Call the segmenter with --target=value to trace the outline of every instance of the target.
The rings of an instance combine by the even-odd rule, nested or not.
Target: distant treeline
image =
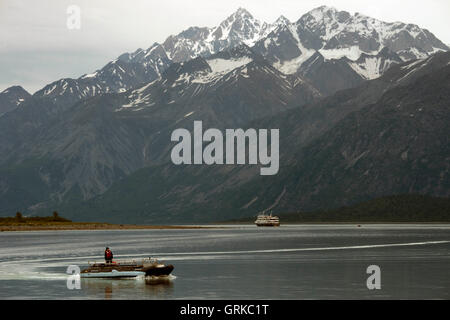
[[[376,223],[381,222],[450,222],[450,199],[419,195],[395,195],[375,199],[363,202],[355,205],[342,207],[337,209],[321,210],[310,212],[286,213],[272,213],[279,216],[281,223],[326,223],[363,222],[367,223],[372,222]],[[235,222],[245,222],[254,220],[254,217],[232,221]]]
[[[58,212],[55,211],[51,216],[41,217],[37,216],[31,217],[24,217],[21,212],[17,212],[15,216],[13,217],[0,217],[0,224],[14,224],[31,223],[36,224],[62,222],[70,222],[72,221],[59,216]]]

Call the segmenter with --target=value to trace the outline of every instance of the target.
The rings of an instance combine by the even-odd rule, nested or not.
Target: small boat
[[[258,226],[280,226],[280,221],[278,216],[272,216],[272,214],[268,215],[267,216],[264,212],[263,214],[258,215],[256,220],[255,223]]]
[[[136,260],[119,260],[108,263],[104,262],[88,262],[88,267],[82,270],[80,273],[80,278],[131,278],[141,276],[151,276],[155,277],[168,276],[173,271],[174,267],[173,265],[166,265],[155,259],[149,258]]]

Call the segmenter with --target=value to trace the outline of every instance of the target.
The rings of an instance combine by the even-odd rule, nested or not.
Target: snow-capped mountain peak
[[[267,36],[276,26],[261,21],[255,18],[244,8],[240,8],[230,15],[217,26],[210,28],[206,28],[192,27],[178,34],[168,37],[162,45],[170,58],[174,62],[180,62],[189,60],[199,56],[205,57],[229,48],[244,44],[252,46],[260,39]]]
[[[274,27],[282,26],[291,24],[291,21],[287,18],[285,16],[281,15],[273,24]]]
[[[239,8],[236,12],[231,15],[212,31],[212,39],[216,40],[222,40],[233,42],[240,42],[245,44],[251,46],[262,37],[266,35],[269,28],[269,25],[256,19],[244,8]]]
[[[335,27],[344,22],[350,17],[349,13],[344,11],[340,12],[336,9],[332,7],[322,6],[317,8],[310,11],[301,17],[297,22],[297,24],[301,24],[305,26],[311,30],[319,31],[323,32]],[[329,25],[329,29],[325,28]]]
[[[336,8],[324,5],[316,8],[310,11],[306,14],[312,17],[317,21],[321,21],[325,19],[329,19],[334,17],[338,12]]]
[[[439,50],[448,50],[447,46],[437,39],[429,32],[415,25],[398,22],[386,22],[358,13],[352,15],[345,11],[339,11],[334,8],[323,6],[310,11],[300,18],[297,23],[303,37],[315,37],[314,41],[310,41],[314,49],[319,50],[325,58],[334,59],[346,56],[352,60],[357,60],[362,53],[371,54],[378,54],[383,48],[387,47],[398,54],[405,61],[418,58],[423,58]]]
[[[239,7],[229,18],[233,17],[235,19],[254,19],[252,14],[249,11],[242,7]]]
[[[324,57],[320,61],[324,63],[341,60],[350,68],[349,73],[355,72],[364,79],[373,79],[379,76],[393,64],[411,60],[425,58],[439,51],[445,51],[450,49],[428,31],[412,24],[406,24],[398,22],[392,23],[375,19],[359,13],[353,15],[345,11],[340,11],[332,7],[321,6],[303,15],[297,22],[278,27],[265,38],[260,40],[255,46],[255,50],[269,60],[277,68],[281,71],[289,74],[299,72],[303,64],[311,57]]]

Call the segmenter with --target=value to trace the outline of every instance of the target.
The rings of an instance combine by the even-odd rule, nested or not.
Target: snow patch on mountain
[[[211,68],[212,72],[216,74],[224,74],[229,72],[236,68],[237,68],[243,65],[247,64],[252,61],[252,59],[248,57],[241,57],[243,58],[235,59],[215,59],[207,60],[208,63]]]
[[[383,59],[379,57],[372,57],[365,59],[364,63],[352,62],[348,64],[359,74],[362,75],[365,79],[370,80],[375,79],[381,76],[383,71],[387,69],[390,66],[391,62],[387,61],[383,61]]]
[[[245,57],[230,59],[215,58],[213,59],[208,59],[206,60],[211,69],[211,72],[199,73],[192,81],[192,83],[209,83],[219,79],[223,76],[232,71],[253,61],[250,57],[243,56]]]
[[[274,63],[273,66],[281,72],[285,74],[292,74],[298,71],[299,67],[317,51],[306,48],[303,44],[294,25],[290,24],[285,27],[287,29],[294,39],[299,50],[300,55],[290,60],[286,61],[279,61]],[[276,43],[276,40],[273,41]]]
[[[96,77],[98,72],[93,72],[95,73],[87,74],[86,74],[79,79],[82,79],[92,78]]]
[[[368,52],[364,52],[358,47],[360,46],[352,46],[350,47],[345,48],[327,49],[320,49],[319,51],[323,57],[327,60],[333,60],[340,59],[345,57],[353,61],[354,61],[358,60],[363,53],[367,53]],[[369,53],[369,54],[374,55],[378,54],[378,51],[374,51]]]

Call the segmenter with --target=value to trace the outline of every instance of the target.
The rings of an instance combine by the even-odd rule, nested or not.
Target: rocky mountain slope
[[[448,197],[450,192],[449,177],[450,150],[449,145],[448,112],[450,76],[450,53],[441,53],[426,59],[404,64],[391,68],[383,77],[366,83],[360,87],[339,92],[317,103],[290,110],[269,119],[261,119],[251,123],[250,127],[271,127],[280,128],[280,173],[273,177],[261,177],[256,166],[178,166],[168,163],[147,167],[137,171],[111,187],[107,192],[84,203],[73,207],[75,212],[87,219],[92,212],[114,221],[120,221],[124,212],[140,222],[160,222],[217,221],[254,215],[262,210],[273,210],[277,212],[294,212],[333,208],[387,195],[413,193]]]
[[[205,126],[220,128],[240,127],[253,120],[277,114],[286,110],[306,104],[320,97],[320,93],[300,76],[285,76],[244,45],[227,50],[205,59],[200,57],[186,62],[173,64],[163,73],[161,78],[126,92],[106,94],[82,101],[63,112],[52,113],[58,107],[51,101],[41,98],[24,105],[20,112],[10,113],[0,119],[0,137],[9,143],[2,145],[2,166],[4,174],[0,179],[4,187],[2,199],[9,205],[32,206],[36,209],[49,207],[60,201],[73,198],[86,200],[105,191],[114,182],[143,167],[167,161],[170,153],[170,134],[177,128],[192,128],[192,120],[202,120]],[[19,192],[10,188],[21,173],[27,171],[37,184],[21,185],[22,199],[17,202],[11,201],[11,192]],[[13,123],[28,124],[17,128]]]
[[[31,96],[27,91],[20,86],[13,86],[6,89],[0,93],[0,116],[7,112],[15,109],[23,103]]]

